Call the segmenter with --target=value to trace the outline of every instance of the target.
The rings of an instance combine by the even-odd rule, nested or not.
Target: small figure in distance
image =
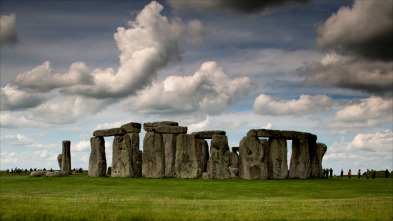
[[[351,176],[351,169],[349,169],[348,173],[348,177],[350,180]]]
[[[375,179],[376,173],[376,171],[372,169],[372,178]]]
[[[329,171],[330,173],[330,180],[332,178],[333,170],[331,167]]]
[[[361,174],[361,170],[359,168],[358,173],[358,177],[360,180]]]
[[[366,174],[366,178],[369,179],[369,169],[367,169]]]
[[[343,178],[343,174],[344,172],[342,168],[341,170],[341,175],[340,173],[341,178]]]
[[[385,171],[385,178],[388,178],[389,176],[389,170],[387,168]]]

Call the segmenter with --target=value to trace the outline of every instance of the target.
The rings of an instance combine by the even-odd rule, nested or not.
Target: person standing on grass
[[[332,178],[333,170],[331,167],[329,171],[330,173],[330,180]]]
[[[366,174],[366,178],[369,179],[369,169],[367,169]]]
[[[359,168],[358,173],[358,177],[360,180],[361,174],[361,170]]]
[[[374,170],[372,170],[372,178],[375,179],[376,171]]]
[[[388,178],[389,176],[389,172],[387,168],[385,171],[385,178]]]
[[[341,171],[341,175],[340,173],[341,177],[342,178],[343,178],[343,174],[344,172],[342,168]]]
[[[349,169],[348,173],[348,177],[350,180],[351,176],[351,169]]]

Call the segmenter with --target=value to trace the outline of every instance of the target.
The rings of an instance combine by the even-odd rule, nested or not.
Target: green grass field
[[[170,178],[166,179],[153,179],[137,178],[117,179],[108,177],[100,178],[89,178],[86,174],[52,178],[44,177],[36,178],[20,174],[9,174],[1,173],[0,178],[0,220],[393,220],[393,179],[377,178],[375,180],[355,177],[351,179],[345,178],[298,180],[242,180],[238,179],[220,180],[209,180],[197,179],[187,180]]]

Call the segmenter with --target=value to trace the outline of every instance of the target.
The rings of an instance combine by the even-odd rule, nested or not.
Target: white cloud
[[[7,85],[0,89],[0,104],[1,102],[0,110],[16,110],[21,109],[32,108],[37,106],[44,102],[46,99],[43,95],[39,94],[30,93],[23,91],[19,90],[14,86],[7,84]]]
[[[0,17],[0,45],[13,44],[17,43],[17,39],[16,22],[16,16],[15,14],[12,14],[8,15],[4,15]]]
[[[13,145],[30,145],[34,143],[34,140],[21,134],[13,134],[9,135],[5,135],[0,137],[0,140],[3,142]]]
[[[361,99],[359,103],[352,104],[343,108],[337,112],[333,120],[329,124],[329,128],[363,128],[374,127],[379,126],[385,124],[392,125],[393,119],[392,111],[393,103],[393,99],[385,99],[378,97],[373,96],[365,99]]]
[[[142,114],[169,114],[190,113],[197,112],[209,114],[216,114],[226,110],[230,106],[242,100],[250,91],[254,87],[248,77],[240,77],[231,79],[223,72],[222,68],[217,66],[216,62],[205,62],[194,75],[188,76],[169,76],[162,82],[156,83],[137,94],[137,96],[130,98],[126,103],[126,108]]]
[[[90,141],[86,141],[82,140],[84,141],[79,141],[77,144],[73,145],[71,145],[71,151],[74,152],[74,151],[77,152],[90,152]]]
[[[320,36],[317,40],[318,47],[325,50],[328,49],[332,49],[342,54],[359,55],[366,58],[389,61],[393,58],[392,51],[392,40],[393,35],[391,30],[393,25],[393,20],[392,16],[393,10],[393,2],[389,0],[368,1],[360,0],[355,0],[352,8],[343,6],[335,13],[317,28]]]
[[[273,98],[264,94],[260,94],[256,99],[253,106],[254,110],[257,114],[266,115],[294,115],[296,116],[312,114],[320,112],[329,110],[333,104],[333,100],[329,97],[325,95],[317,95],[313,96],[307,95],[301,95],[298,100],[294,99],[288,100]]]

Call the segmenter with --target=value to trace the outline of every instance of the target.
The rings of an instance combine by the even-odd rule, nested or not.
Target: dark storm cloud
[[[312,0],[279,0],[281,1],[273,0],[241,0],[243,1],[235,0],[226,0],[204,1],[186,0],[182,1],[176,0],[166,0],[173,8],[183,10],[191,9],[195,9],[201,11],[210,12],[214,12],[222,10],[227,10],[238,13],[243,14],[256,14],[264,12],[268,10],[281,8],[286,7],[293,4],[307,4]]]
[[[346,7],[342,7],[321,25],[317,28],[320,36],[317,40],[317,47],[321,50],[333,50],[343,55],[360,56],[364,58],[372,60],[389,61],[393,59],[392,43],[393,35],[393,2],[390,0],[381,0],[377,1],[355,1],[352,8]]]

